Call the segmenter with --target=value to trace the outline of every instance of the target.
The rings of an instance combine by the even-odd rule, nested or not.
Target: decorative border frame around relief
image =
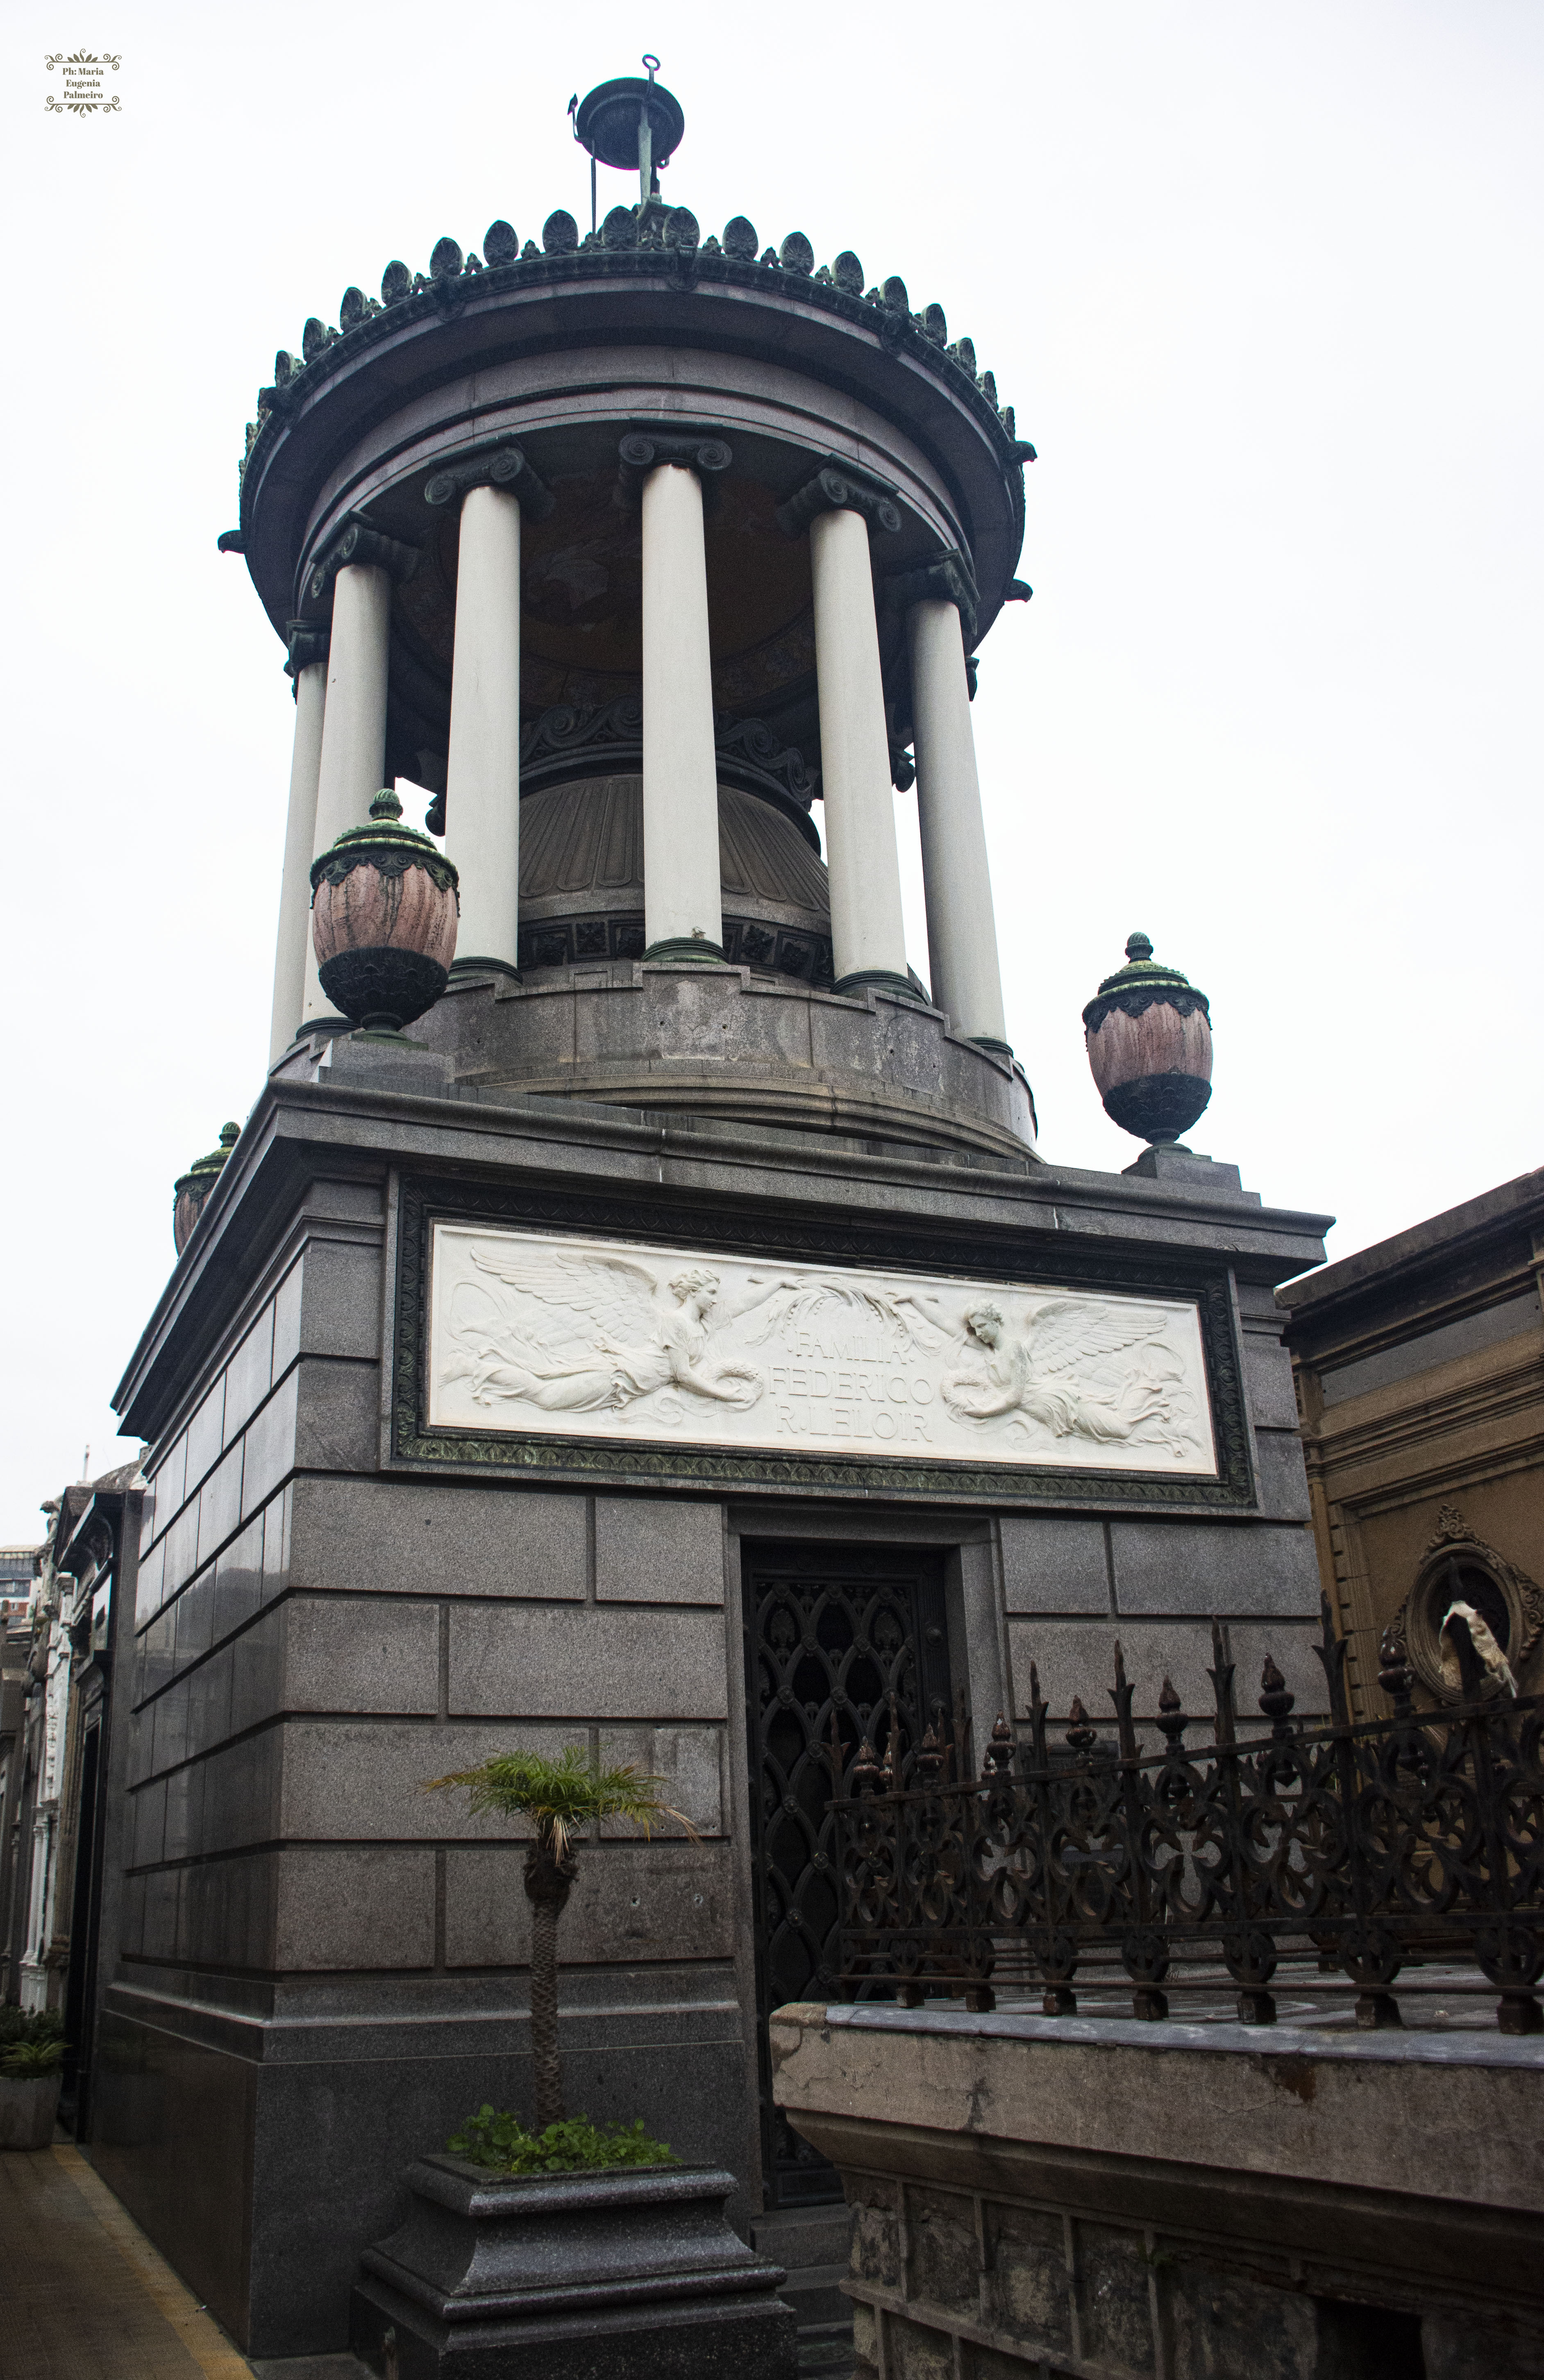
[[[1204,1257],[1148,1257],[1050,1249],[1009,1231],[918,1231],[916,1222],[744,1211],[690,1200],[677,1194],[585,1193],[565,1183],[518,1186],[404,1172],[398,1184],[390,1457],[393,1466],[427,1471],[468,1470],[571,1486],[634,1486],[840,1496],[982,1505],[1097,1503],[1244,1512],[1257,1509],[1241,1367],[1226,1263]],[[772,1451],[474,1431],[429,1426],[426,1417],[431,1234],[435,1221],[534,1229],[576,1237],[637,1238],[707,1254],[716,1248],[769,1260],[810,1261],[998,1280],[1016,1285],[1186,1298],[1198,1310],[1218,1464],[1214,1480],[1169,1474],[919,1462],[900,1456],[801,1456]]]

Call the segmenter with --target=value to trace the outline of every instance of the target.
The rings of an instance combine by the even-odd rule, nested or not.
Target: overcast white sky
[[[239,560],[214,552],[235,513],[242,431],[275,350],[398,254],[421,270],[442,232],[471,247],[500,213],[528,237],[554,205],[588,206],[587,163],[569,139],[567,98],[658,52],[688,125],[664,188],[711,230],[744,211],[768,242],[801,227],[823,261],[847,245],[970,334],[1036,446],[1022,573],[1037,589],[986,641],[977,712],[1012,1036],[1029,1071],[1052,1160],[1119,1169],[1137,1149],[1104,1119],[1084,1060],[1079,1011],[1138,925],[1212,998],[1218,1087],[1192,1144],[1236,1162],[1269,1202],[1336,1212],[1340,1255],[1538,1164],[1540,632],[1544,12],[1536,0],[1027,0],[947,11],[906,5],[537,6],[270,0],[258,11],[127,0],[9,0],[0,25],[8,357],[4,370],[7,1042],[2,1539],[31,1541],[42,1496],[123,1457],[108,1400],[171,1265],[171,1181],[261,1089],[292,711],[281,655]],[[80,46],[120,53],[115,115],[49,115],[45,55]],[[913,961],[927,966],[914,867]]]

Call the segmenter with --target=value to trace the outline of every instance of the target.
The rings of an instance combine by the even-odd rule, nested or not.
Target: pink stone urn
[[[209,1195],[239,1135],[239,1126],[234,1122],[228,1122],[221,1128],[218,1148],[195,1160],[174,1184],[174,1210],[173,1222],[175,1248],[179,1257],[191,1234]]]
[[[1138,931],[1126,941],[1126,965],[1100,983],[1098,995],[1083,1011],[1088,1062],[1107,1112],[1121,1128],[1151,1143],[1175,1142],[1199,1117],[1210,1099],[1212,1056],[1209,1002],[1182,972],[1153,961],[1150,939]]]
[[[346,830],[311,867],[313,941],[322,990],[343,1014],[368,1029],[397,1030],[431,1008],[444,990],[457,939],[458,872],[423,832],[401,825],[402,804],[389,788],[373,797],[369,825]]]

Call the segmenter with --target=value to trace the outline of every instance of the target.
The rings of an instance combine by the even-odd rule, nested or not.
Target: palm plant
[[[577,1746],[570,1746],[556,1762],[521,1750],[491,1757],[473,1768],[428,1781],[427,1790],[465,1789],[474,1815],[490,1811],[532,1823],[535,1831],[524,1862],[524,1888],[532,1906],[530,2007],[535,2089],[535,2131],[566,2120],[557,2024],[557,1925],[577,1871],[577,1834],[601,1820],[620,1817],[640,1827],[647,1837],[655,1819],[675,1820],[693,1841],[699,1840],[689,1819],[661,1798],[664,1779],[639,1772],[635,1763],[605,1769]]]

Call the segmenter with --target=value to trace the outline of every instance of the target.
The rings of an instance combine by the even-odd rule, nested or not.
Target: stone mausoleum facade
[[[832,1738],[851,1765],[866,1735],[906,1771],[935,1706],[963,1694],[980,1721],[1026,1706],[1031,1658],[1054,1711],[1101,1709],[1115,1633],[1148,1717],[1166,1674],[1202,1709],[1211,1621],[1225,1622],[1242,1679],[1271,1651],[1307,1711],[1320,1706],[1316,1561],[1275,1283],[1319,1260],[1324,1219],[1265,1208],[1228,1165],[1154,1148],[1123,1175],[1066,1170],[1037,1146],[1031,1090],[1003,1012],[969,710],[977,649],[1020,584],[1027,449],[968,342],[845,251],[821,268],[801,233],[770,249],[743,217],[714,237],[649,190],[587,236],[561,211],[530,240],[495,223],[477,256],[442,239],[425,276],[391,262],[377,302],[353,287],[262,390],[230,534],[288,656],[297,722],[269,1073],[123,1379],[123,1426],[152,1442],[138,1572],[123,1581],[114,1788],[122,1815],[122,1938],[105,1955],[94,2157],[153,2239],[255,2355],[340,2348],[359,2248],[390,2228],[399,2171],[484,2099],[529,2111],[522,1847],[423,1783],[505,1746],[601,1745],[659,1774],[701,1839],[609,1837],[588,1849],[560,1937],[571,2105],[631,2119],[741,2177],[740,2219],[836,2195],[835,2175],[779,2119],[768,2088],[767,2013],[826,1990],[835,1906],[824,1845]],[[444,995],[402,1037],[355,1032],[329,1008],[308,937],[311,868],[394,779],[423,786],[461,885],[458,953]],[[914,784],[922,824],[930,981],[906,964],[892,790]]]

